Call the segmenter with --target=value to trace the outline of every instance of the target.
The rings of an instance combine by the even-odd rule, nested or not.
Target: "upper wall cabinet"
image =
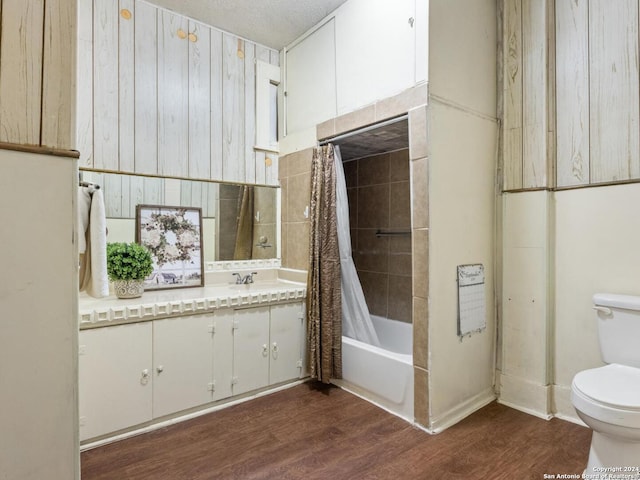
[[[256,149],[256,60],[278,66],[279,53],[138,0],[79,0],[79,31],[77,141],[82,167],[165,176],[277,185],[277,153]]]
[[[287,132],[303,130],[314,126],[318,123],[336,116],[336,105],[335,20],[331,19],[301,41],[290,48],[286,52],[286,114]]]
[[[381,0],[349,0],[316,29],[291,45],[286,51],[286,132],[291,133],[306,129],[333,117],[356,110],[377,101],[394,95],[417,84],[427,80],[428,23],[427,0],[399,0],[392,2]]]
[[[337,114],[341,115],[373,102],[393,95],[416,84],[416,22],[426,22],[427,19],[416,19],[415,8],[415,0],[352,0],[344,4],[335,18],[337,89]]]

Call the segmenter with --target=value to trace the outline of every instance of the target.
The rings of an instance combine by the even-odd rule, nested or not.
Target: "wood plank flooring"
[[[82,453],[82,480],[99,480],[316,479],[391,479],[395,480],[414,479],[542,479],[544,473],[582,474],[586,465],[591,434],[589,429],[557,419],[545,421],[498,404],[492,403],[441,434],[431,435],[338,388],[304,384],[299,386],[241,404],[176,425]]]

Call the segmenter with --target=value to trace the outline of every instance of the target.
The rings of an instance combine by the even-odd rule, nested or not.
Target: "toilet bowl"
[[[640,371],[638,338],[637,334],[640,330],[640,297],[635,297],[605,294],[594,295],[595,308],[598,313],[598,329],[601,349],[603,358],[609,365],[579,372],[573,379],[571,390],[571,401],[578,415],[593,431],[586,474],[593,474],[595,478],[603,472],[616,472],[625,474],[625,478],[640,480]]]

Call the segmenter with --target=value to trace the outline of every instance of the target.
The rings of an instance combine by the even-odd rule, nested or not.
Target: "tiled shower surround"
[[[345,162],[344,166],[349,202],[353,257],[369,309],[371,314],[411,323],[412,317],[412,279],[409,151],[405,149],[400,151],[373,156]],[[388,233],[394,236],[376,235],[381,232]]]
[[[378,101],[374,104],[329,120],[317,126],[317,139],[321,140],[403,114],[409,114],[409,145],[412,220],[411,225],[412,297],[412,304],[414,383],[414,414],[416,422],[424,426],[429,426],[429,378],[428,363],[429,341],[428,306],[429,290],[429,224],[428,165],[427,84],[421,84],[392,97]],[[307,270],[309,259],[309,223],[303,212],[309,203],[310,191],[310,168],[313,149],[309,148],[280,157],[279,174],[282,190],[282,263],[284,267]]]

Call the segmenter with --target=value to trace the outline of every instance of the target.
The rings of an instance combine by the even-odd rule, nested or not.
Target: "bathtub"
[[[396,415],[413,423],[414,419],[413,404],[414,398],[413,379],[414,381],[412,350],[412,325],[410,324],[380,317],[372,316],[372,321],[381,343],[381,347],[374,346],[346,337],[342,337],[343,380],[333,380],[336,385],[373,403]]]

